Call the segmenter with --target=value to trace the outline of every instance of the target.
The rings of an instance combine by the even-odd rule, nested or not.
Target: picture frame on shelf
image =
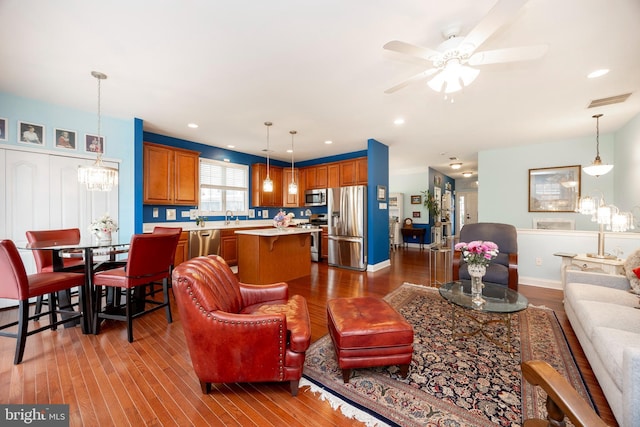
[[[386,186],[380,185],[379,184],[376,188],[376,192],[377,198],[378,201],[382,201],[386,200]]]
[[[397,196],[390,196],[389,199],[389,207],[397,207],[398,205],[398,200]]]
[[[85,134],[85,151],[92,153],[104,154],[105,150],[105,137],[96,135],[89,134]]]
[[[77,133],[74,131],[64,129],[54,128],[54,143],[56,148],[59,148],[71,150],[75,150],[77,146]]]
[[[8,120],[5,118],[0,118],[0,141],[8,141]]]
[[[422,196],[420,195],[411,195],[411,204],[422,204]]]
[[[26,144],[44,146],[45,142],[45,126],[36,124],[28,122],[18,121],[18,142]]]
[[[573,166],[549,167],[533,169],[529,169],[529,183],[528,212],[576,212],[578,200],[580,199],[581,188],[581,169],[580,165],[571,165]]]

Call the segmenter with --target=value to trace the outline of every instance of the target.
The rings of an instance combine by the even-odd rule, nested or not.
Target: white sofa
[[[623,427],[640,426],[640,321],[639,296],[629,292],[630,287],[628,279],[624,276],[590,272],[567,270],[564,303],[566,314],[618,423]]]

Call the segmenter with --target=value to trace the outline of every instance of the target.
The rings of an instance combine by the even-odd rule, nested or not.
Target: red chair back
[[[175,252],[179,237],[179,234],[140,234],[132,236],[127,263],[125,268],[126,276],[130,286],[146,284],[168,277],[173,260],[173,255]]]
[[[167,234],[180,236],[182,232],[182,228],[180,227],[162,227],[156,226],[153,230],[152,234]],[[175,257],[175,253],[177,248],[177,244],[176,246],[171,257],[171,263],[173,266],[173,264]]]
[[[77,227],[70,229],[47,230],[33,231],[27,231],[26,236],[29,243],[44,242],[48,241],[55,242],[59,244],[76,244],[80,242],[80,231]],[[53,258],[50,250],[32,250],[36,262],[37,272],[49,271],[53,271]]]
[[[2,240],[0,243],[0,276],[3,280],[0,280],[0,298],[6,298],[16,300],[25,300],[29,298],[29,286],[28,277],[23,263],[19,253],[13,241],[9,240]]]

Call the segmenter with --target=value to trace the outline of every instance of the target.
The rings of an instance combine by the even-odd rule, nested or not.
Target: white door
[[[458,191],[456,194],[456,204],[459,214],[457,215],[456,228],[456,235],[458,235],[463,225],[471,223],[477,223],[478,219],[478,196],[477,192],[470,192]]]

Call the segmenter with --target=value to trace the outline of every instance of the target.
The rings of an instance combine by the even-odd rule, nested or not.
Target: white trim
[[[375,272],[380,270],[391,266],[390,260],[388,259],[373,265],[368,263],[367,267],[367,271],[371,272]]]

